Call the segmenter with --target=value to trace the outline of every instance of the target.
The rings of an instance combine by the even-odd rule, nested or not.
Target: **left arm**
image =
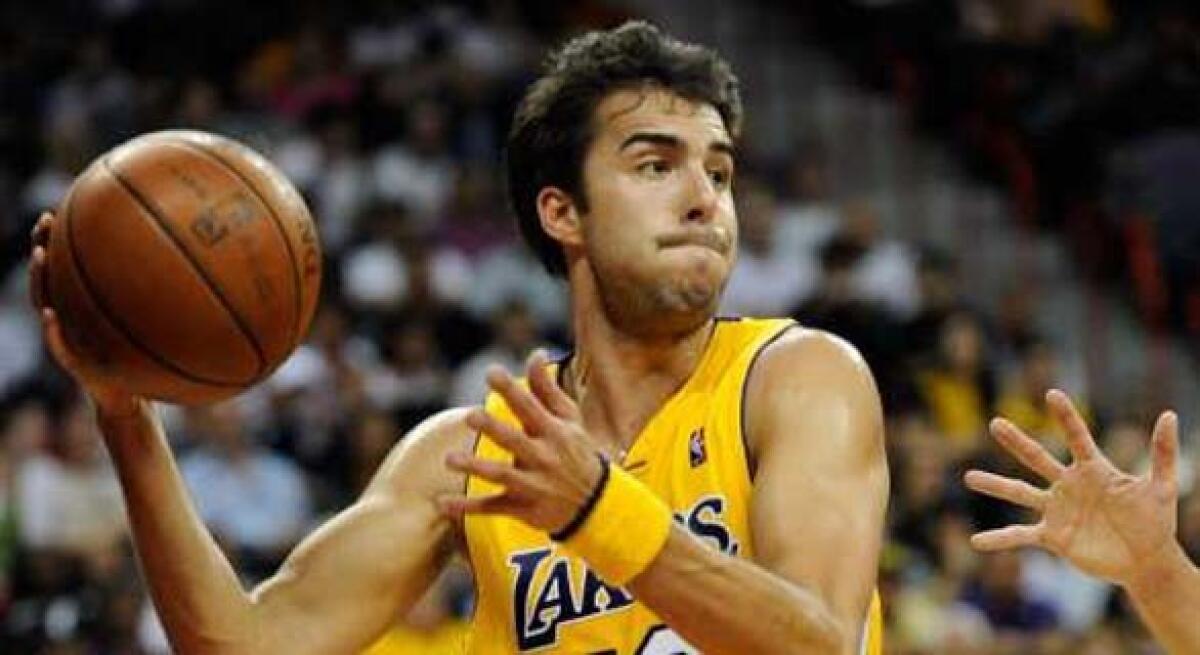
[[[747,438],[757,465],[750,519],[756,562],[730,557],[705,546],[676,525],[661,553],[630,586],[634,595],[663,618],[677,633],[705,652],[752,652],[855,653],[876,577],[888,487],[879,397],[866,365],[848,344],[815,331],[794,331],[764,351],[752,372],[746,394]]]

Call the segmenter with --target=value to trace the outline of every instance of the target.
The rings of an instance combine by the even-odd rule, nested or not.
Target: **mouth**
[[[696,246],[711,250],[723,256],[729,252],[730,246],[730,240],[726,232],[722,230],[688,230],[663,235],[657,239],[657,244],[660,249],[664,249],[688,246]]]

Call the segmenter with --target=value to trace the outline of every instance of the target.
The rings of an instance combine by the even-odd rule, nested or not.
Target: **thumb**
[[[1151,443],[1152,453],[1152,464],[1150,475],[1153,481],[1166,485],[1174,491],[1177,487],[1177,464],[1179,447],[1178,434],[1178,415],[1172,411],[1166,411],[1161,414],[1155,424]]]
[[[78,378],[82,377],[84,365],[68,345],[64,337],[61,324],[58,319],[56,312],[50,307],[41,307],[42,330],[45,341],[53,356],[60,366],[69,372],[74,377]]]

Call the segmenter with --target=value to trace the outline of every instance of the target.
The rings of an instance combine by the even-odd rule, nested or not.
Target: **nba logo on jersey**
[[[703,428],[698,428],[692,432],[689,438],[689,459],[691,467],[695,468],[703,464],[707,461],[707,453]]]

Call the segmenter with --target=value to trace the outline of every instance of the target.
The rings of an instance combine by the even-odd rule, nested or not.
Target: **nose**
[[[700,166],[698,170],[693,170],[688,177],[690,181],[687,198],[688,206],[685,216],[685,221],[689,223],[703,223],[710,222],[715,214],[720,192],[716,188],[705,167]]]

